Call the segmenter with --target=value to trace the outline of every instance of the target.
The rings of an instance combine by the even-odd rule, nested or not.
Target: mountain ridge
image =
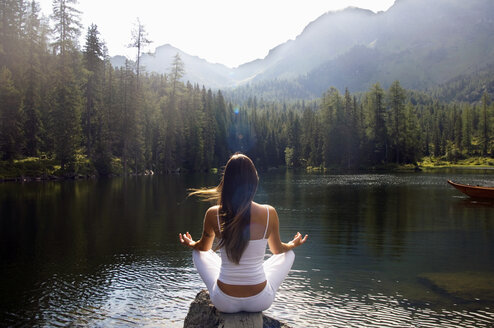
[[[494,20],[490,15],[494,10],[494,2],[487,0],[472,0],[465,2],[458,0],[397,0],[388,10],[376,13],[366,9],[351,7],[336,11],[328,11],[309,23],[295,39],[284,42],[271,49],[265,57],[242,64],[233,69],[221,64],[213,64],[197,56],[190,55],[168,44],[156,48],[154,55],[142,54],[141,63],[149,72],[168,73],[174,54],[179,53],[185,65],[186,74],[183,79],[215,88],[233,89],[262,82],[277,81],[291,81],[306,89],[303,93],[318,96],[331,85],[341,90],[348,87],[353,91],[365,91],[372,83],[379,82],[385,87],[399,79],[404,87],[423,90],[446,83],[460,76],[471,74],[494,63]]]

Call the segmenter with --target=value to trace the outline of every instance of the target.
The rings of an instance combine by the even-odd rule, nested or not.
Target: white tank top
[[[234,285],[255,285],[267,281],[263,267],[264,258],[267,242],[266,235],[269,224],[269,210],[266,205],[267,213],[267,221],[263,239],[251,240],[250,239],[240,259],[239,264],[236,264],[229,259],[226,252],[222,248],[220,251],[222,262],[218,279],[219,280],[224,283]],[[219,227],[221,232],[219,218],[219,209],[218,211],[217,218]]]

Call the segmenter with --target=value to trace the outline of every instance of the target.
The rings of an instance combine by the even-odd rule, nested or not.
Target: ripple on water
[[[202,286],[202,282],[194,269],[190,267],[172,267],[162,258],[125,261],[100,268],[95,274],[79,275],[65,275],[55,274],[40,285],[29,299],[29,309],[22,313],[11,313],[7,318],[12,323],[22,323],[27,324],[31,321],[44,323],[54,327],[63,326],[80,326],[103,327],[110,326],[143,327],[152,326],[181,327],[190,303]]]
[[[265,314],[279,318],[294,327],[439,327],[492,327],[494,323],[494,313],[485,310],[465,311],[434,310],[417,306],[404,305],[400,299],[394,296],[384,295],[380,293],[365,295],[340,294],[329,291],[315,291],[310,288],[309,280],[295,279],[290,275],[282,286],[273,305]]]
[[[28,324],[30,322],[44,323],[50,326],[80,326],[103,327],[111,326],[136,327],[153,327],[157,326],[182,327],[189,306],[198,291],[205,287],[192,266],[172,267],[162,257],[106,266],[95,275],[71,276],[53,275],[50,280],[45,281],[39,291],[43,293],[42,297],[33,297],[29,300],[36,305],[32,307],[33,312],[20,314],[15,313],[9,314],[13,322]],[[274,304],[265,313],[281,320],[294,327],[466,327],[492,327],[494,322],[494,314],[489,308],[473,311],[458,311],[436,310],[412,305],[395,296],[386,295],[382,293],[372,293],[364,294],[353,291],[339,293],[329,288],[331,281],[327,279],[319,281],[323,286],[325,282],[328,288],[313,288],[305,270],[293,270],[282,285]]]

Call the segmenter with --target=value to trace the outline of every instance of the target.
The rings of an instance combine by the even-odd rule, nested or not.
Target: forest
[[[41,15],[37,1],[1,0],[0,11],[1,22],[0,27],[0,179],[15,176],[54,175],[71,177],[76,175],[97,176],[176,172],[181,171],[208,171],[223,165],[230,154],[239,150],[250,156],[262,170],[275,167],[364,169],[414,164],[428,156],[453,162],[473,156],[490,157],[494,155],[494,107],[487,92],[482,93],[481,101],[471,102],[448,101],[422,91],[405,90],[397,80],[385,91],[377,81],[366,92],[352,93],[327,86],[327,90],[320,98],[309,101],[262,99],[253,94],[236,97],[234,91],[226,93],[182,80],[186,68],[177,53],[168,74],[147,73],[138,63],[142,48],[147,41],[144,27],[140,22],[128,40],[136,50],[136,62],[127,61],[125,67],[111,67],[105,44],[95,24],[82,32],[79,12],[74,6],[76,0],[54,0],[51,21]],[[85,43],[80,47],[77,39],[85,31]]]

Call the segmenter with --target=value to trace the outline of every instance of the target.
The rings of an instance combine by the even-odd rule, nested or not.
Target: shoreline
[[[361,172],[399,173],[401,172],[416,173],[421,172],[425,173],[440,170],[454,169],[471,171],[480,170],[494,170],[494,166],[480,165],[453,164],[447,165],[432,165],[420,166],[404,165],[388,167],[374,167],[355,169],[309,167],[305,168],[289,169],[290,170],[301,170],[310,173],[324,173],[348,171],[357,174]],[[162,175],[195,173],[187,171],[181,170],[179,171],[174,171],[161,174],[150,174],[146,172],[136,174],[120,175],[113,174],[106,176],[98,176],[97,174],[85,175],[81,174],[59,175],[45,175],[35,176],[25,175],[5,177],[0,177],[0,183],[12,182],[15,183],[38,182],[68,181],[87,180],[94,180],[102,178],[128,177]],[[289,170],[285,167],[271,168],[265,171],[285,170]],[[217,173],[217,170],[211,170],[212,173]]]

